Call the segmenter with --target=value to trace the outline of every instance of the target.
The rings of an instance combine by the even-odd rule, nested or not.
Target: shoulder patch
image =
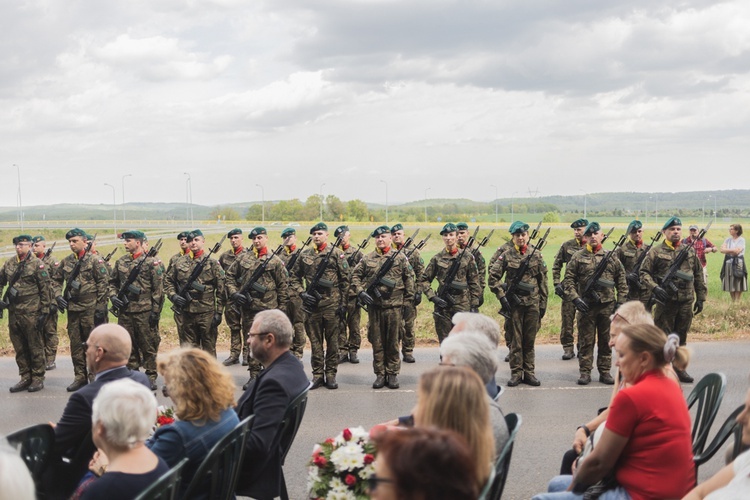
[[[40,269],[44,269],[45,267],[46,266],[42,263],[40,263],[39,268]]]

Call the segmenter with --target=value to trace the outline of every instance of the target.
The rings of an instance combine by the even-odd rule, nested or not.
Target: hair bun
[[[679,346],[679,337],[676,333],[671,333],[668,337],[663,349],[664,358],[667,363],[671,363],[674,359],[676,353]]]

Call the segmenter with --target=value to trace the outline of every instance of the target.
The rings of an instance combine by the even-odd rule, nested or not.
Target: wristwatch
[[[587,437],[590,437],[591,433],[590,429],[586,426],[588,425],[583,424],[583,425],[578,426],[576,430],[581,429],[583,429]]]

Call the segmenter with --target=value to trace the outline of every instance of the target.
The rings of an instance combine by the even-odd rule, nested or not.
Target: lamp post
[[[514,191],[511,197],[511,223],[514,222],[514,198],[518,191]]]
[[[584,209],[583,218],[586,219],[587,219],[587,192],[586,192],[582,190],[578,190],[584,193]]]
[[[192,185],[190,173],[184,172],[184,175],[187,176],[186,183],[186,204],[187,202],[186,218],[189,220],[191,228],[193,225],[193,220],[192,197]]]
[[[495,190],[495,215],[496,215],[495,219],[496,225],[498,222],[498,200],[499,196],[498,193],[498,189],[496,185],[491,185]]]
[[[426,224],[427,222],[427,193],[431,188],[429,187],[425,189],[425,193],[424,200],[425,198],[424,215],[424,220]]]
[[[126,174],[124,175],[123,175],[121,180],[122,190],[122,214],[123,226],[125,222],[125,206],[124,208],[125,202],[125,178],[128,177],[132,176],[132,174]]]
[[[115,238],[117,237],[117,223],[116,196],[116,190],[114,186],[108,183],[104,183],[104,185],[109,187],[112,189],[113,195],[113,222]]]
[[[386,226],[388,223],[388,184],[385,180],[381,180],[379,181],[385,184],[385,218]]]
[[[20,171],[20,167],[16,164],[13,165],[17,168],[18,184],[17,198],[19,210],[19,217],[18,215],[21,231],[22,233],[24,229],[24,218],[22,200],[21,182]]]
[[[262,224],[265,225],[265,212],[264,207],[265,209],[265,203],[264,188],[261,184],[256,184],[257,187],[260,187],[262,194]]]
[[[320,186],[320,220],[322,223],[323,219],[323,210],[324,204],[323,191],[323,187],[327,184],[323,182]]]

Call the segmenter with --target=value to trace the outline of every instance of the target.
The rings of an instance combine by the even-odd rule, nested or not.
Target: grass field
[[[689,338],[702,340],[719,339],[750,338],[750,310],[744,305],[747,297],[737,304],[732,304],[728,293],[722,292],[719,276],[723,255],[718,253],[707,255],[709,273],[708,300],[702,314],[695,317]],[[540,343],[554,343],[558,341],[560,325],[560,299],[551,292],[547,312],[536,341]],[[418,342],[424,344],[437,343],[432,316],[432,304],[425,301],[419,308],[416,326]],[[548,284],[552,287],[551,267],[556,253],[562,243],[572,236],[572,231],[562,224],[554,225],[548,243],[542,253],[550,271]],[[441,224],[422,225],[417,241],[431,233],[432,237],[421,253],[426,264],[433,255],[442,248],[442,241],[439,235]],[[177,335],[168,300],[161,317],[162,345],[166,348],[177,345]],[[492,239],[482,253],[487,260],[509,235],[506,228],[489,224],[480,230],[479,239],[487,234],[492,227],[496,229]],[[485,290],[485,301],[480,312],[502,320],[498,313],[499,303],[489,290]],[[0,354],[9,354],[12,350],[8,336],[7,311],[4,318],[0,322]],[[178,250],[177,239],[171,238],[165,240],[159,256],[166,262]],[[357,245],[365,239],[372,226],[352,227],[352,244]],[[725,237],[726,225],[722,227],[713,226],[709,239],[719,247]],[[617,226],[612,239],[605,244],[605,248],[610,248],[625,228],[626,222],[619,221],[608,224],[602,223],[603,227]],[[60,346],[64,349],[68,344],[65,330],[66,318],[63,314],[59,320]],[[270,237],[270,247],[275,248],[280,242],[279,234],[281,227],[268,226]],[[8,246],[13,235],[8,231],[0,231],[0,246]],[[57,244],[54,254],[59,260],[69,252],[67,245]],[[219,343],[228,347],[228,330],[225,325],[221,325]],[[206,232],[207,247],[220,239],[221,235]],[[52,234],[44,234],[49,239],[62,239],[65,231],[56,231]],[[100,253],[108,254],[114,246],[101,244],[99,248]],[[298,227],[299,239],[304,240],[307,232],[306,227]],[[648,241],[656,231],[655,227],[646,230],[645,237]],[[365,252],[373,251],[375,242],[371,241]],[[362,329],[366,324],[366,313],[362,312]],[[251,226],[246,222],[236,224],[244,228]],[[229,249],[229,244],[225,241],[222,251]],[[121,249],[114,257],[120,257],[125,252]],[[235,227],[229,222],[226,226]]]

